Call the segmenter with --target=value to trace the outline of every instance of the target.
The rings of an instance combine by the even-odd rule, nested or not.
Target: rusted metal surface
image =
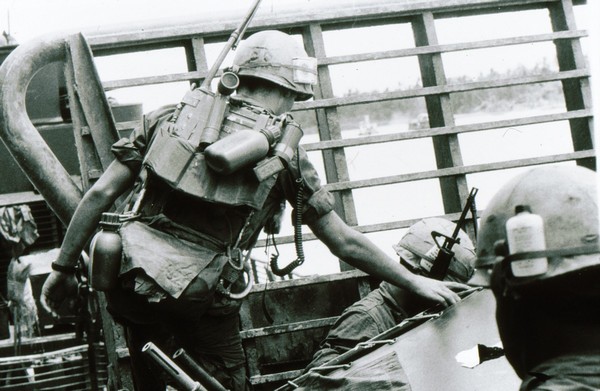
[[[68,224],[82,194],[80,189],[57,159],[32,123],[27,114],[25,106],[25,99],[27,87],[32,77],[44,66],[52,62],[65,60],[65,37],[49,37],[35,40],[17,47],[4,62],[0,70],[0,136],[15,160],[29,179],[63,223]]]
[[[67,55],[64,61],[65,69],[66,88],[68,93],[74,138],[78,156],[83,188],[86,192],[106,169],[114,158],[111,152],[111,145],[118,140],[119,136],[107,98],[103,89],[94,63],[92,53],[86,40],[80,33],[67,37]],[[99,321],[103,330],[104,345],[106,346],[108,366],[108,386],[112,389],[134,389],[129,353],[126,342],[125,331],[121,325],[114,322],[107,309],[107,302],[104,292],[90,292],[91,298],[98,301]]]
[[[103,89],[95,67],[91,50],[84,37],[80,34],[69,36],[67,62],[69,70],[67,74],[72,76],[68,77],[67,88],[76,142],[78,142],[78,150],[84,152],[80,159],[80,165],[84,168],[81,173],[84,180],[85,188],[89,186],[90,180],[97,179],[91,172],[96,171],[103,172],[115,158],[111,151],[111,145],[119,139],[114,121],[106,95]]]
[[[272,390],[275,383],[298,376],[300,371],[312,358],[313,354],[333,323],[345,308],[362,297],[364,290],[363,284],[369,284],[370,278],[360,271],[349,271],[341,273],[255,285],[243,304],[241,311],[242,339],[248,362],[248,376],[258,389]]]
[[[0,69],[0,107],[0,136],[23,171],[64,225],[68,224],[83,193],[68,174],[29,119],[25,106],[25,97],[28,83],[38,70],[53,62],[67,62],[66,73],[70,95],[76,143],[83,179],[82,187],[87,190],[91,184],[111,162],[110,145],[119,138],[108,103],[95,68],[90,50],[84,38],[80,35],[35,41],[18,47],[5,61]],[[105,320],[103,324],[109,352],[126,349],[122,328],[110,321],[102,293],[99,298]],[[127,362],[128,356],[120,357],[109,354],[112,378],[115,388],[131,388],[133,383],[127,365],[123,365],[123,357]],[[95,363],[90,356],[89,365]]]

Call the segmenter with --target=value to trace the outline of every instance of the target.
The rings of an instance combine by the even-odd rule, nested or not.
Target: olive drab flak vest
[[[144,166],[153,174],[168,184],[173,189],[208,202],[236,206],[247,206],[257,210],[261,208],[277,179],[276,173],[260,181],[251,167],[244,167],[232,173],[225,175],[216,172],[208,166],[203,149],[199,148],[200,141],[213,105],[216,99],[224,98],[196,87],[187,93],[169,120],[160,122],[144,159]],[[262,108],[244,103],[239,100],[227,97],[226,108],[223,112],[222,126],[218,135],[218,140],[233,134],[242,129],[252,129],[258,131],[269,126],[278,125],[279,118],[272,115]]]

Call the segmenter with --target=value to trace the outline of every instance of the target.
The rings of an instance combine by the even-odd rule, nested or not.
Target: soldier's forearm
[[[316,236],[325,243],[332,253],[339,257],[351,265],[369,274],[398,286],[413,290],[414,280],[414,276],[412,273],[388,256],[364,235],[354,230],[345,224],[338,215],[331,211],[330,213],[320,218],[311,227]]]
[[[76,209],[69,225],[58,257],[56,263],[66,266],[74,266],[88,240],[94,232],[100,220],[102,213],[109,209],[110,207],[119,196],[132,185],[135,179],[135,174],[130,171],[128,167],[114,160],[101,177],[84,196]]]
[[[88,240],[94,232],[98,224],[103,211],[107,208],[106,204],[95,197],[89,197],[89,193],[86,194],[78,206],[68,227],[56,263],[66,266],[71,266],[75,265]]]

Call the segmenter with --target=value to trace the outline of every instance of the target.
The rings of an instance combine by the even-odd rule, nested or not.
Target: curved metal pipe
[[[44,198],[50,207],[64,224],[68,224],[82,196],[82,192],[50,149],[30,120],[26,110],[26,96],[27,88],[35,73],[49,63],[65,60],[67,40],[63,37],[43,37],[42,38],[20,45],[9,55],[0,68],[0,137],[15,160],[33,185]]]

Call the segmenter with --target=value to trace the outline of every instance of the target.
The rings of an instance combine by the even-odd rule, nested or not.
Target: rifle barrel
[[[478,192],[478,188],[472,188],[468,197],[465,204],[460,217],[451,236],[453,240],[457,238],[467,213],[470,209],[470,205],[472,204],[474,198]],[[452,247],[449,239],[446,239],[444,243],[444,248],[450,248]]]
[[[164,369],[185,391],[206,391],[206,389],[198,382],[194,380],[176,364],[152,342],[147,342],[142,349],[142,352],[154,360],[154,362]]]

